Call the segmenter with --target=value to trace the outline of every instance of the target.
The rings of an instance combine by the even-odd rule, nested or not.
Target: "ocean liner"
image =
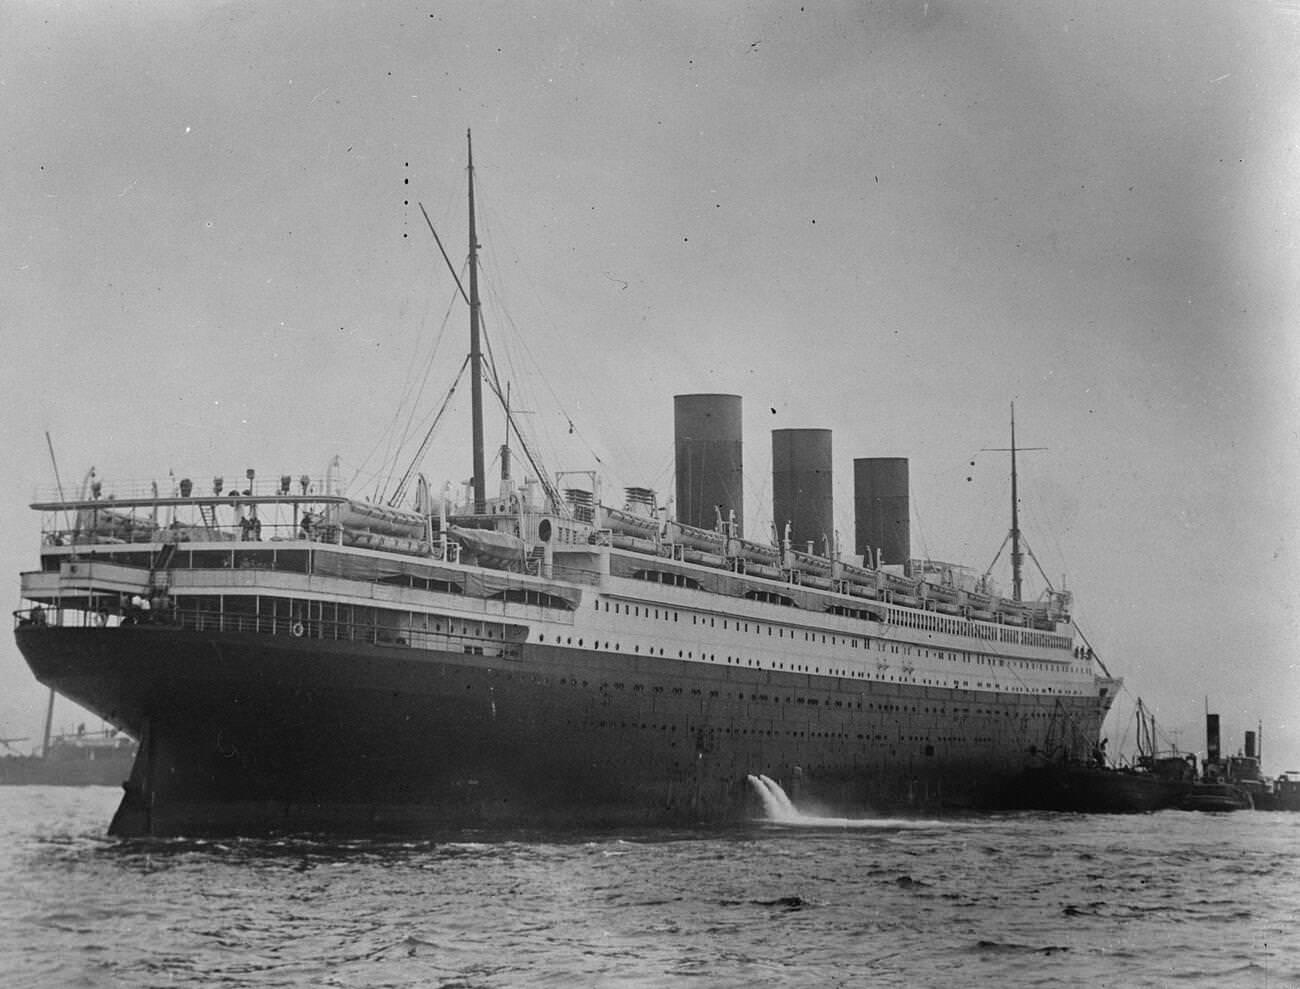
[[[597,473],[547,474],[525,449],[530,475],[517,481],[505,453],[497,491],[488,491],[483,444],[482,383],[497,387],[482,345],[471,154],[468,277],[474,473],[463,494],[436,490],[410,471],[390,499],[351,498],[332,469],[322,477],[245,473],[228,489],[224,477],[109,487],[92,471],[77,492],[59,492],[32,504],[43,519],[39,569],[23,573],[15,639],[37,679],[138,739],[139,748],[111,834],[434,833],[443,828],[680,825],[744,821],[761,813],[750,776],[775,779],[800,803],[840,814],[1012,806],[1022,769],[1069,736],[1091,748],[1118,687],[1076,629],[1064,589],[1022,601],[1020,534],[1012,506],[1013,593],[1000,597],[981,573],[910,556],[906,460],[855,460],[856,547],[850,559],[833,543],[829,431],[779,429],[773,435],[774,538],[755,541],[742,528],[741,398],[724,394],[675,397],[675,513],[646,487],[607,500]]]

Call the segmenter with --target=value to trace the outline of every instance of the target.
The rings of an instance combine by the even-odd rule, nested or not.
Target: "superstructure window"
[[[653,570],[637,570],[633,574],[634,579],[697,590],[701,588],[698,581],[686,575],[672,572]]]
[[[796,603],[789,597],[772,591],[764,590],[750,590],[745,593],[745,597],[750,600],[758,601],[792,607],[797,607]]]
[[[536,590],[521,588],[510,588],[497,595],[493,595],[493,599],[528,605],[532,605],[563,610],[571,610],[571,604],[565,599]]]

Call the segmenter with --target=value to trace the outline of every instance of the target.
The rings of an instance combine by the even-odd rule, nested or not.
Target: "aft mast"
[[[1023,564],[1025,555],[1019,521],[1018,476],[1017,453],[1029,450],[1035,451],[1047,449],[1043,447],[1022,448],[1016,445],[1015,432],[1014,401],[1011,405],[1011,446],[1007,448],[985,448],[980,452],[1009,452],[1011,456],[1011,528],[1009,534],[1003,541],[994,560],[985,574],[986,578],[1010,540],[1012,548],[1011,557],[1013,589],[1012,599],[1017,602],[1023,601]]]
[[[480,336],[481,304],[478,292],[478,246],[476,234],[473,161],[472,160],[472,133],[467,129],[468,171],[469,263],[470,345],[471,395],[472,403],[473,487],[474,514],[483,514],[486,510],[483,405],[482,400],[482,358]]]

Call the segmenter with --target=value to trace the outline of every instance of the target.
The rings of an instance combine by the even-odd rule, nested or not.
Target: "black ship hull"
[[[1265,790],[1252,794],[1255,809],[1265,811],[1285,811],[1300,812],[1300,785],[1292,784],[1284,784],[1280,787],[1276,785],[1272,790]]]
[[[1184,810],[1208,812],[1225,812],[1254,809],[1254,804],[1250,793],[1245,787],[1230,782],[1197,782],[1184,797],[1181,805]]]
[[[1017,792],[1024,808],[1081,813],[1144,813],[1180,807],[1193,786],[1190,781],[1161,777],[1155,774],[1087,765],[1036,766],[1026,771]]]
[[[1026,754],[1042,747],[1052,726],[1043,699],[680,662],[616,652],[527,645],[513,658],[349,642],[196,631],[153,624],[112,628],[19,628],[17,642],[39,680],[138,738],[141,747],[111,832],[118,835],[251,834],[275,832],[406,833],[470,827],[580,827],[733,823],[761,816],[761,802],[746,780],[753,773],[779,780],[799,803],[839,814],[1012,806]],[[1082,722],[1100,718],[1095,702],[1080,696],[1069,715]]]

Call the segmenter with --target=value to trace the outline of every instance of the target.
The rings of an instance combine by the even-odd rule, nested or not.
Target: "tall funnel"
[[[909,461],[905,458],[861,458],[854,460],[855,518],[855,552],[860,556],[881,551],[880,565],[905,565],[910,559]]]
[[[1220,720],[1218,714],[1206,713],[1206,759],[1210,762],[1218,762],[1221,754],[1220,735]]]
[[[712,530],[719,509],[725,521],[733,511],[738,535],[743,533],[742,402],[740,396],[718,394],[675,395],[674,402],[676,482],[676,515],[679,522]]]
[[[791,544],[797,549],[803,549],[811,541],[816,553],[824,552],[823,536],[830,540],[832,552],[834,535],[832,471],[832,435],[829,429],[779,429],[772,431],[772,463],[773,517],[777,527],[777,538],[783,538],[786,522],[790,523]]]

